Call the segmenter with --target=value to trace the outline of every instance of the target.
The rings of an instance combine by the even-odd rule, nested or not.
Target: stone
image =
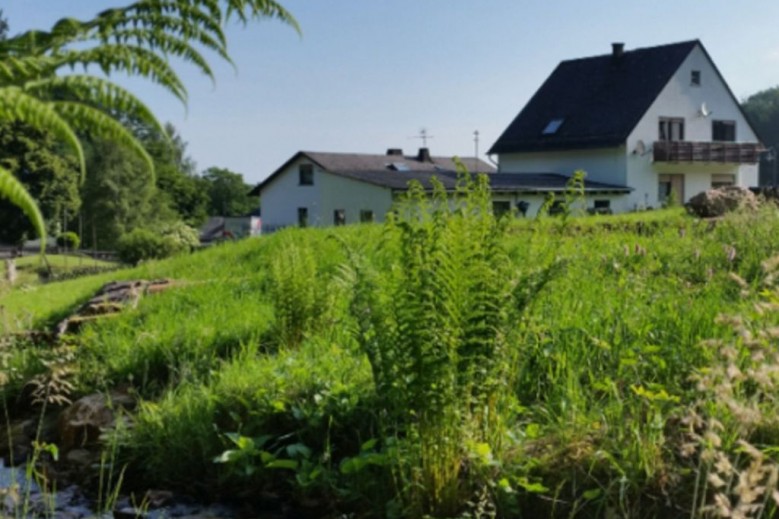
[[[693,214],[702,218],[707,218],[720,217],[729,212],[737,210],[757,210],[759,203],[757,197],[748,189],[736,186],[728,186],[721,188],[708,190],[700,193],[691,198],[685,205],[688,211]]]
[[[135,404],[135,400],[127,394],[116,392],[108,396],[101,393],[92,394],[81,398],[63,411],[59,419],[60,448],[66,453],[77,447],[88,447],[96,445],[99,441],[102,430],[111,427],[115,424],[116,409],[131,409]]]

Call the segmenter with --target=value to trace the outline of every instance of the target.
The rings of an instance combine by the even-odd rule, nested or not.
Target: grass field
[[[673,210],[639,214],[512,222],[494,221],[476,190],[461,213],[402,214],[400,223],[326,229],[292,229],[135,268],[13,291],[0,296],[9,329],[42,328],[58,319],[110,279],[175,278],[176,288],[143,299],[138,307],[85,328],[75,339],[65,371],[75,385],[73,396],[130,385],[143,402],[121,444],[121,461],[127,464],[126,484],[267,503],[268,497],[311,507],[323,516],[388,517],[705,517],[727,512],[752,517],[773,515],[779,431],[775,385],[779,370],[776,347],[779,216],[772,206],[756,214],[734,214],[712,225]],[[40,362],[40,347],[20,342],[0,353],[8,378],[2,388],[4,402],[18,399],[25,382],[51,368]]]

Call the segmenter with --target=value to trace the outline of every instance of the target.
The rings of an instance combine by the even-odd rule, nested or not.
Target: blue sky
[[[610,52],[611,41],[625,42],[627,49],[700,38],[738,98],[779,84],[779,2],[760,0],[659,0],[651,3],[610,0],[480,0],[281,0],[302,25],[303,36],[273,20],[228,29],[229,48],[239,71],[213,59],[217,75],[217,86],[184,65],[178,68],[190,92],[188,110],[166,92],[135,80],[123,80],[165,121],[173,122],[189,145],[189,151],[201,170],[215,165],[243,173],[248,182],[260,181],[298,150],[382,153],[390,146],[414,152],[422,143],[413,137],[424,126],[434,138],[427,143],[434,155],[473,155],[473,131],[480,130],[482,155],[561,60]],[[14,34],[30,28],[47,28],[62,16],[86,18],[107,7],[127,4],[130,0],[4,0],[1,6]]]

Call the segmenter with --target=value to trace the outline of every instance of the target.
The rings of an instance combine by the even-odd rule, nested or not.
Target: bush
[[[146,229],[136,229],[131,232],[124,235],[118,240],[117,252],[121,261],[135,265],[142,261],[153,259],[159,259],[171,256],[180,250],[173,239]]]
[[[65,232],[58,235],[56,241],[58,247],[69,249],[78,249],[80,246],[80,239],[78,235],[74,232]]]
[[[182,222],[176,222],[176,223],[163,227],[161,233],[164,237],[170,240],[174,247],[176,252],[192,251],[199,246],[200,242],[198,233],[196,230]]]

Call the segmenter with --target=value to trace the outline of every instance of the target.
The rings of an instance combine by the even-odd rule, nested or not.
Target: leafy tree
[[[83,205],[82,211],[84,230],[83,242],[90,248],[103,249],[113,249],[123,235],[137,228],[154,226],[158,224],[176,221],[178,217],[169,207],[156,188],[151,173],[140,160],[125,148],[110,141],[101,140],[86,143],[87,168],[100,173],[87,176],[81,190]]]
[[[76,216],[80,205],[78,189],[78,163],[71,157],[61,154],[61,147],[50,133],[37,130],[30,126],[19,122],[9,123],[0,123],[0,166],[10,173],[37,201],[42,214],[50,224],[49,234],[56,236],[59,232],[57,227]],[[0,229],[0,241],[8,243],[18,243],[26,237],[34,236],[35,230],[30,220],[8,201],[0,199],[0,222],[4,222]]]
[[[194,66],[213,79],[214,75],[200,48],[212,51],[229,62],[223,26],[232,17],[245,23],[252,19],[274,17],[297,28],[294,18],[274,0],[139,0],[125,7],[108,9],[87,21],[65,18],[57,22],[50,31],[31,30],[0,41],[0,121],[22,121],[41,131],[49,130],[67,147],[78,162],[83,176],[86,169],[86,159],[77,132],[115,142],[130,150],[151,174],[154,170],[153,160],[137,139],[116,117],[120,115],[163,130],[149,109],[133,94],[109,80],[86,73],[90,64],[105,73],[124,72],[156,83],[185,103],[186,89],[167,58],[176,57]],[[39,235],[45,235],[42,215],[35,201],[21,183],[6,168],[0,168],[0,194],[19,207],[30,219]],[[58,72],[75,70],[85,71],[61,76]]]
[[[248,214],[255,208],[256,204],[252,197],[247,196],[252,187],[245,183],[242,175],[223,168],[212,167],[203,172],[203,178],[207,183],[209,201],[208,214],[215,216],[242,216]]]
[[[178,214],[183,221],[189,225],[198,226],[207,218],[208,196],[206,183],[195,174],[196,166],[194,162],[186,153],[187,144],[173,126],[169,123],[164,126],[168,139],[156,132],[151,131],[147,128],[143,128],[136,132],[155,161],[156,175],[156,184],[165,203]]]
[[[763,156],[760,165],[760,177],[766,182],[772,183],[776,181],[773,177],[773,173],[776,166],[773,162],[779,160],[779,112],[779,86],[764,90],[752,95],[742,102],[743,108],[766,147],[773,147],[775,151],[773,157]]]

